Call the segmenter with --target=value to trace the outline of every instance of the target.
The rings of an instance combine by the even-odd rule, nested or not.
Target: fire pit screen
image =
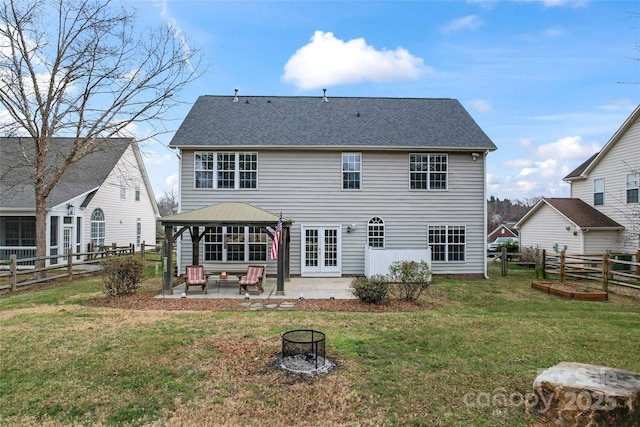
[[[282,339],[282,362],[285,367],[294,370],[302,371],[312,369],[317,369],[325,364],[325,334],[321,332],[313,330],[293,330],[283,334]]]

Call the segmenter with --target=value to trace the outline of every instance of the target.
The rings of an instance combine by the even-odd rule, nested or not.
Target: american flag
[[[278,221],[275,231],[274,235],[273,240],[270,257],[270,261],[277,258],[280,235],[282,230],[282,216],[281,216]]]

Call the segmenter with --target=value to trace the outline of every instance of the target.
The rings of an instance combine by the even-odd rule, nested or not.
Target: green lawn
[[[424,301],[437,300],[439,309],[402,313],[336,313],[287,311],[229,312],[130,311],[87,306],[86,300],[102,297],[99,277],[0,297],[0,328],[3,334],[0,349],[0,425],[102,425],[109,426],[132,425],[180,426],[189,425],[396,425],[525,426],[543,422],[525,412],[522,397],[529,393],[538,371],[565,360],[602,365],[640,372],[640,298],[612,294],[609,303],[568,301],[530,289],[534,277],[530,270],[509,271],[509,277],[501,278],[498,267],[491,267],[489,280],[438,279],[424,296]],[[327,334],[327,354],[340,368],[314,380],[287,375],[271,366],[280,350],[282,333],[297,328],[314,328]],[[156,292],[160,287],[160,278],[149,278],[141,292]]]

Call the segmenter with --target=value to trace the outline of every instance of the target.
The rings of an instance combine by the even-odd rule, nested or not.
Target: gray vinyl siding
[[[364,274],[364,250],[367,240],[367,223],[373,217],[383,218],[385,225],[385,248],[390,249],[427,247],[427,225],[466,225],[466,260],[462,262],[433,262],[433,269],[435,274],[484,274],[485,250],[484,162],[481,158],[474,162],[469,153],[448,153],[448,190],[409,190],[409,152],[342,150],[284,150],[260,151],[258,155],[258,188],[246,190],[194,189],[194,150],[182,151],[181,162],[181,212],[222,202],[243,201],[292,219],[290,260],[291,274],[300,275],[301,253],[301,224],[342,225],[342,275]],[[361,190],[342,190],[341,156],[343,152],[360,152],[362,156]],[[181,266],[191,263],[190,238],[184,233],[180,252]],[[268,262],[267,274],[275,273],[275,262]],[[355,223],[357,229],[347,234],[346,227]]]
[[[640,205],[626,203],[626,175],[631,171],[640,171],[640,120],[637,120],[611,147],[589,173],[587,179],[571,181],[571,197],[579,198],[593,206],[593,180],[599,178],[604,178],[604,205],[594,207],[617,222],[626,227],[624,238],[616,239],[620,242],[618,247],[608,247],[612,250],[635,251],[638,247],[638,235],[640,231],[638,216],[640,212]]]

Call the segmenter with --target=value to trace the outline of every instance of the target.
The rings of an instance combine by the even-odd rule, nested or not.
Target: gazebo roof
[[[269,225],[274,226],[281,216],[244,202],[224,202],[162,218],[160,220],[163,226],[182,226],[197,225],[201,226],[238,225],[252,225],[256,226]],[[283,226],[290,226],[293,221],[287,218],[282,218]]]

